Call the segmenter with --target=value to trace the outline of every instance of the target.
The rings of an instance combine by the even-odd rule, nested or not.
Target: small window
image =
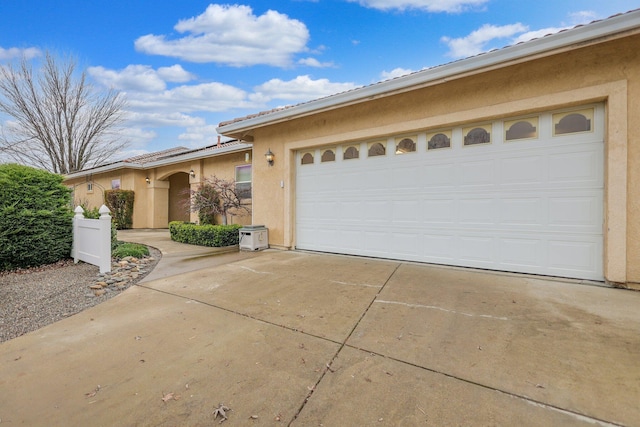
[[[427,149],[430,150],[444,148],[450,148],[451,144],[451,140],[450,133],[448,135],[444,133],[436,133],[428,140]]]
[[[302,165],[309,164],[313,164],[314,162],[314,157],[312,153],[308,152],[304,154],[301,159],[301,163]]]
[[[359,158],[359,151],[357,147],[355,146],[350,146],[344,151],[343,158],[345,160],[351,159],[355,159]]]
[[[252,165],[242,165],[240,166],[236,166],[235,171],[235,178],[236,190],[240,199],[250,199],[252,196],[252,188],[251,184],[252,178]]]
[[[513,121],[505,122],[505,140],[508,141],[523,139],[537,138],[538,134],[537,129],[538,122],[538,118],[530,118],[526,119],[522,119]]]
[[[554,135],[560,135],[572,133],[588,132],[592,130],[593,109],[587,109],[589,110],[584,110],[565,113],[553,114],[554,131]]]
[[[396,142],[396,153],[394,154],[403,154],[416,151],[416,147],[415,138],[403,138],[398,141],[397,139]]]
[[[480,126],[468,129],[469,130],[465,129],[464,144],[465,146],[490,143],[491,141],[489,129],[490,129],[490,125],[485,126]]]
[[[91,182],[87,183],[87,192],[93,192],[93,184],[94,183]]]
[[[324,151],[321,157],[321,162],[331,162],[335,161],[335,151],[331,149],[328,149]]]
[[[121,182],[120,179],[113,179],[111,183],[111,189],[114,190],[119,190],[121,186]]]
[[[386,154],[386,149],[385,145],[381,142],[374,142],[369,144],[368,153],[368,157],[383,156]]]

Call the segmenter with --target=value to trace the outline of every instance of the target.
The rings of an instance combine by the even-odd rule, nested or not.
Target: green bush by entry
[[[242,226],[237,224],[229,225],[200,225],[179,221],[174,221],[169,223],[169,227],[171,239],[177,242],[210,247],[222,247],[235,245],[239,245],[239,230]]]
[[[119,243],[116,247],[112,252],[112,257],[117,259],[121,259],[130,256],[138,258],[141,258],[149,255],[149,250],[147,246],[139,244],[131,243]]]
[[[43,170],[16,164],[1,164],[0,169],[0,270],[10,270],[54,263],[70,256],[72,241],[72,229],[71,190],[62,184],[63,177]]]
[[[112,220],[116,225],[117,230],[132,229],[134,200],[135,196],[132,190],[119,190],[105,190],[104,193],[105,204],[111,211]]]

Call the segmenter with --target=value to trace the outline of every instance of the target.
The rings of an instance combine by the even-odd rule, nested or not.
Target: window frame
[[[252,198],[252,164],[244,164],[242,165],[236,165],[234,171],[235,187],[239,197],[241,200],[248,199]],[[239,171],[249,169],[249,180],[239,180]],[[244,190],[239,189],[239,184],[244,185],[248,184],[249,189],[242,189]],[[245,197],[246,192],[248,192],[249,196]]]

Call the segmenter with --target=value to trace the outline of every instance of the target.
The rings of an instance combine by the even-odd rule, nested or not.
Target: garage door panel
[[[546,173],[546,166],[545,157],[541,156],[536,156],[532,157],[513,157],[501,160],[499,168],[500,172],[500,184],[508,186],[518,185],[523,183],[534,184],[541,184],[545,181]]]
[[[433,199],[424,199],[422,202],[423,210],[423,214],[421,219],[423,224],[436,224],[440,223],[447,224],[451,224],[455,222],[457,212],[456,207],[455,200],[451,199],[431,200]]]
[[[543,260],[541,255],[544,251],[545,244],[541,239],[534,237],[524,238],[503,238],[499,239],[500,249],[500,263],[506,266],[518,267],[518,269],[525,267],[529,269],[534,268],[543,264]]]
[[[373,201],[369,200],[364,202],[365,207],[363,212],[365,221],[369,223],[369,225],[383,224],[387,224],[392,215],[392,204],[385,200],[381,200]]]
[[[396,224],[404,224],[408,223],[416,225],[419,220],[421,209],[418,201],[414,200],[397,200],[392,202],[393,212],[392,222]]]
[[[463,162],[458,165],[457,171],[460,175],[460,185],[465,186],[474,186],[494,184],[495,176],[495,160],[485,160],[483,161],[475,161]]]
[[[600,171],[601,157],[598,153],[594,151],[579,153],[568,153],[556,156],[549,161],[549,179],[554,182],[562,182],[566,181],[581,182],[588,184],[600,181],[602,175]]]
[[[550,269],[570,272],[573,271],[594,271],[593,267],[601,255],[601,251],[594,242],[586,241],[580,242],[573,240],[569,241],[553,240],[549,242],[548,252],[549,254],[549,265]]]
[[[391,233],[387,232],[381,232],[366,230],[362,233],[364,238],[366,255],[378,256],[385,257],[389,257],[390,252],[389,247],[389,242],[391,237]]]
[[[354,221],[360,223],[362,219],[363,208],[362,210],[362,202],[356,201],[351,202],[347,201],[340,202],[340,218],[345,222]]]
[[[495,245],[494,238],[481,236],[460,236],[459,257],[461,260],[468,261],[488,263],[493,263],[495,259]]]
[[[462,224],[494,224],[496,217],[495,201],[492,197],[488,198],[470,198],[459,200],[457,204],[459,211],[459,222]]]
[[[430,188],[434,189],[440,187],[454,187],[458,181],[455,178],[455,166],[452,162],[448,164],[429,164],[428,167],[424,167],[422,173],[422,183]]]
[[[597,196],[587,197],[582,196],[574,197],[561,197],[563,198],[555,197],[549,199],[549,225],[555,225],[578,226],[592,226],[598,216],[598,212],[602,207],[600,200]]]
[[[414,260],[419,258],[421,253],[421,242],[420,235],[414,231],[407,231],[403,232],[399,232],[393,233],[391,241],[391,253],[395,253],[407,256],[408,259]]]
[[[505,198],[500,201],[499,206],[500,223],[513,226],[535,226],[540,224],[544,217],[542,213],[544,209],[544,200],[540,197],[531,197],[529,198]]]
[[[427,150],[424,143],[415,152],[397,155],[389,150],[385,156],[367,157],[363,141],[361,158],[342,161],[340,155],[335,162],[299,165],[296,174],[296,248],[528,273],[602,280],[604,157],[602,134],[595,132],[559,137],[551,137],[551,113],[540,116],[540,135],[538,139],[504,143],[498,135],[491,144],[464,147],[459,140],[446,149]],[[453,138],[461,138],[462,129],[453,129]],[[601,104],[596,116],[603,117]],[[494,123],[495,129],[501,129],[502,123]],[[425,141],[425,135],[418,135],[418,141]],[[604,123],[596,123],[596,129],[603,128]]]
[[[451,235],[433,234],[424,233],[422,236],[423,248],[423,252],[426,262],[441,263],[453,263],[456,258],[456,237]]]

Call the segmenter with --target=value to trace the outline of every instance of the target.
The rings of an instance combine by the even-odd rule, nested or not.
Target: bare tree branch
[[[8,155],[17,162],[43,168],[55,173],[66,174],[104,163],[129,143],[118,135],[119,128],[124,121],[124,109],[127,103],[123,95],[113,90],[99,92],[87,81],[85,72],[76,73],[76,62],[72,57],[60,62],[47,52],[44,62],[36,78],[30,64],[24,57],[18,65],[0,66],[0,111],[11,118],[2,129],[0,136],[0,151]]]
[[[242,199],[234,181],[226,180],[213,175],[203,181],[196,190],[190,190],[190,198],[188,202],[191,212],[197,212],[202,215],[221,215],[224,226],[226,225],[228,215],[237,216],[242,216],[251,212],[250,207],[242,203]]]

